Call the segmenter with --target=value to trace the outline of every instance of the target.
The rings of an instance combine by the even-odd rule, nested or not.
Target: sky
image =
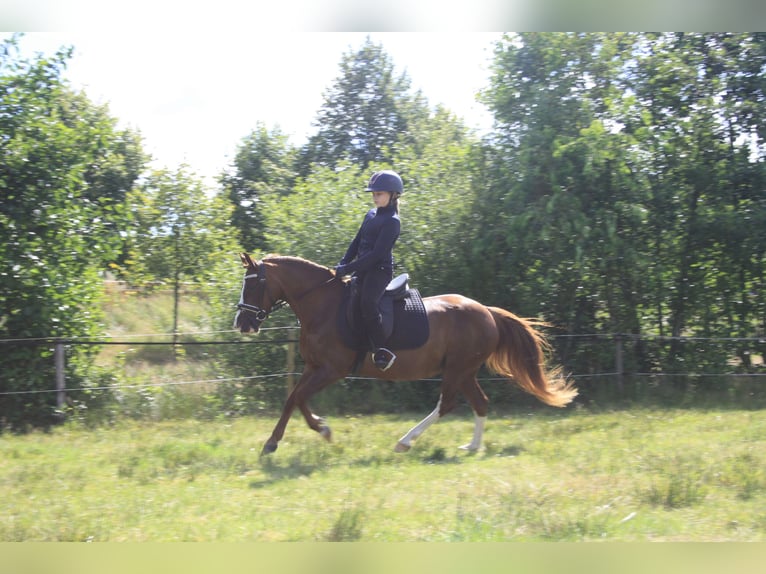
[[[327,90],[339,76],[342,55],[360,49],[368,36],[389,55],[397,73],[406,72],[414,89],[420,89],[431,107],[441,104],[479,133],[486,133],[491,127],[491,113],[475,99],[478,92],[488,86],[493,47],[503,34],[496,32],[256,32],[234,29],[226,32],[104,31],[99,32],[87,31],[26,33],[21,42],[22,54],[30,56],[36,53],[51,54],[61,47],[73,47],[74,51],[64,76],[77,89],[83,90],[94,103],[109,105],[110,114],[119,120],[119,126],[139,129],[144,139],[144,149],[154,157],[152,167],[174,170],[184,163],[211,187],[216,176],[229,167],[239,142],[261,123],[271,130],[278,126],[294,145],[301,145],[316,130],[313,126]]]

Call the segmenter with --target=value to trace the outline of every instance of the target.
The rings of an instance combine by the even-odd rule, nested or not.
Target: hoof
[[[277,449],[277,444],[266,443],[263,448],[261,452],[261,456],[267,455],[272,453],[276,451]]]
[[[328,442],[332,443],[332,433],[330,427],[326,426],[322,426],[319,431],[320,435]]]
[[[457,447],[461,450],[468,451],[474,453],[478,451],[480,447],[473,446],[472,444],[467,444],[459,447]]]
[[[410,450],[411,446],[400,442],[396,444],[395,449],[394,447],[395,452],[400,453],[408,452]]]

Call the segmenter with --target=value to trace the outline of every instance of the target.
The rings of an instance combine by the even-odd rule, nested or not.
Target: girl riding
[[[362,316],[373,351],[373,362],[380,370],[385,371],[391,367],[396,358],[395,354],[383,346],[385,342],[379,304],[381,298],[393,275],[393,247],[400,233],[401,224],[399,216],[398,200],[403,192],[403,182],[395,171],[385,170],[374,173],[370,178],[366,191],[371,192],[375,207],[368,211],[356,235],[335,270],[337,276],[356,274],[361,287],[360,303]]]

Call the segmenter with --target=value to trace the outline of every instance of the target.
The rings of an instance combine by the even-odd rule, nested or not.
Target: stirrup
[[[391,351],[383,347],[379,347],[372,355],[372,359],[376,367],[382,371],[388,370],[393,364],[396,359],[396,355]]]

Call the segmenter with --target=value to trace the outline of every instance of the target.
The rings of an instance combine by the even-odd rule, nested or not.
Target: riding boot
[[[378,369],[385,371],[391,367],[396,359],[396,355],[389,349],[383,347],[382,342],[384,338],[382,323],[382,317],[378,314],[377,321],[373,320],[367,322],[367,327],[371,348],[373,349],[372,358],[373,362]]]

